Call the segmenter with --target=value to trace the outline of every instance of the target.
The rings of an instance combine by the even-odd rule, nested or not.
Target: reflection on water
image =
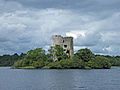
[[[11,69],[7,67],[1,67],[0,70],[0,90],[120,90],[120,69],[119,67],[115,67],[111,69],[86,70],[73,69],[65,70],[39,70],[29,70],[15,69]]]

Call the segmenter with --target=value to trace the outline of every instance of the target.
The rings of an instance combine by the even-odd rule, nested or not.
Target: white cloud
[[[111,11],[111,15],[105,16],[101,14],[99,15],[101,16],[96,15],[95,12],[91,13],[78,12],[73,10],[63,9],[50,8],[42,9],[38,9],[25,7],[21,4],[17,2],[13,1],[7,1],[2,0],[0,4],[0,7],[4,7],[0,9],[0,54],[11,53],[20,52],[24,52],[31,49],[39,47],[49,48],[48,47],[51,43],[51,35],[56,34],[60,34],[68,36],[74,36],[75,50],[86,47],[91,49],[96,53],[98,53],[116,55],[120,54],[120,46],[119,48],[120,42],[120,37],[119,39],[120,31],[120,24],[119,26],[120,20],[120,12],[115,12]]]
[[[86,36],[86,32],[81,30],[73,30],[71,31],[66,33],[66,36],[71,36],[75,38],[73,39],[77,39],[79,37],[85,37]]]
[[[3,52],[3,50],[7,52],[4,53],[7,53],[12,52],[10,53],[17,52],[23,52],[28,50],[31,49],[38,47],[43,47],[47,45],[50,45],[50,39],[51,35],[55,33],[55,34],[59,34],[64,33],[62,34],[66,33],[60,30],[62,30],[61,28],[67,24],[68,23],[69,23],[72,17],[71,16],[72,13],[69,11],[67,11],[59,9],[51,9],[33,10],[26,9],[24,10],[18,10],[10,12],[6,12],[1,15],[0,18],[0,43],[1,43],[0,47],[2,48],[0,51],[1,55]],[[64,30],[67,31],[69,30]],[[6,45],[7,43],[7,47]]]

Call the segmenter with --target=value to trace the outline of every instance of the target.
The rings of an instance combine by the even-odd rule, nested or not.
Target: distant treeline
[[[97,56],[104,57],[108,59],[110,62],[112,66],[120,66],[120,56],[116,56],[104,55],[94,55]]]
[[[102,55],[95,55],[90,49],[84,48],[86,49],[81,49],[76,52],[72,58],[68,57],[64,52],[63,48],[62,48],[59,46],[55,46],[53,50],[53,47],[48,50],[49,52],[50,53],[46,53],[44,49],[40,48],[37,48],[33,50],[31,50],[24,54],[23,53],[19,55],[16,53],[13,55],[4,55],[0,56],[0,66],[11,66],[15,68],[43,68],[60,69],[108,69],[112,67],[110,66],[120,66],[120,56],[116,56]],[[55,61],[53,59],[53,52],[56,56],[56,58],[59,60]]]
[[[26,55],[22,53],[19,55],[16,53],[12,55],[5,54],[7,55],[1,55],[0,58],[0,66],[11,66],[17,61],[22,59],[22,58]]]

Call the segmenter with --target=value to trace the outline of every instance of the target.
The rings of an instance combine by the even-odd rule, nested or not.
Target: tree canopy
[[[77,57],[80,59],[81,59],[86,62],[87,62],[95,58],[95,56],[90,49],[86,48],[84,49],[82,49],[78,50],[76,54],[74,55]]]
[[[15,68],[46,68],[63,69],[70,69],[68,68],[75,69],[106,69],[111,68],[111,66],[120,66],[120,56],[99,55],[95,55],[90,49],[84,48],[86,49],[81,49],[76,52],[72,58],[67,57],[67,56],[64,52],[63,48],[59,46],[55,46],[50,48],[48,53],[43,49],[41,48],[37,48],[33,50],[29,50],[26,54],[22,53],[19,55],[16,53],[12,55],[4,55],[0,56],[0,66],[13,66]],[[53,56],[56,55],[57,60],[55,61],[53,60]]]
[[[48,53],[45,53],[45,50],[41,49],[43,48],[39,48],[32,50],[28,51],[24,57],[20,60],[14,63],[14,67],[19,68],[43,68],[60,69],[70,69],[68,68],[75,69],[89,69],[87,68],[92,69],[107,69],[111,67],[111,64],[109,59],[105,57],[101,56],[98,56],[94,55],[94,54],[90,49],[84,48],[86,49],[81,49],[76,52],[73,58],[68,58],[66,54],[64,52],[63,48],[58,45],[54,46],[56,47],[52,47],[50,48]],[[55,61],[53,60],[54,58],[53,59],[54,54],[56,56],[57,60]]]

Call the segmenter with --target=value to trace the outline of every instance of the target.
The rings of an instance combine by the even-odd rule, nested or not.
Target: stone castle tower
[[[63,47],[65,53],[70,57],[72,57],[74,53],[73,46],[73,37],[63,37],[60,35],[53,35],[52,37],[53,45],[51,46],[60,45],[62,47]]]

